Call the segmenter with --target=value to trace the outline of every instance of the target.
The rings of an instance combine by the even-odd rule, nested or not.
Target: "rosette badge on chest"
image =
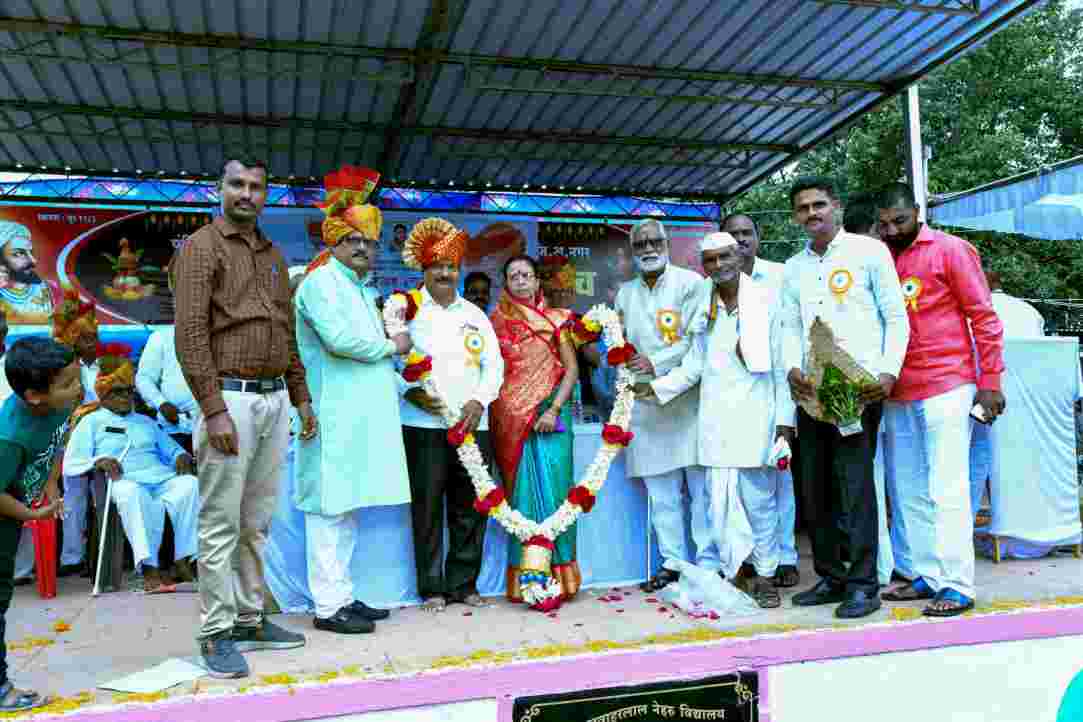
[[[923,288],[923,284],[919,278],[912,276],[907,278],[902,282],[901,287],[904,297],[906,306],[909,310],[918,311],[917,303]]]
[[[469,355],[468,363],[473,366],[480,367],[480,362],[481,356],[485,349],[485,340],[479,331],[472,328],[465,329],[463,342],[465,348]]]
[[[656,316],[656,324],[664,342],[668,345],[674,345],[680,338],[681,315],[679,311],[668,309],[659,310]]]
[[[828,281],[829,290],[835,298],[838,303],[842,304],[845,300],[847,294],[853,285],[853,275],[846,269],[836,269],[830,275]]]

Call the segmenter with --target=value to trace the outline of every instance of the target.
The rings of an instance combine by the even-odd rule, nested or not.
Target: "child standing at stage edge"
[[[6,643],[6,616],[14,591],[14,562],[24,521],[53,518],[61,513],[62,506],[55,480],[50,481],[52,467],[60,448],[66,420],[83,395],[79,364],[74,351],[46,337],[28,337],[17,341],[6,354],[4,371],[13,392],[0,407],[0,713],[23,711],[45,705],[49,699],[33,691],[16,689],[7,676]],[[30,507],[32,501],[44,494],[49,501],[36,510]]]

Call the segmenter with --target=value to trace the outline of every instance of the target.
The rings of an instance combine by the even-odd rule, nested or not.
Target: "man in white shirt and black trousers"
[[[833,182],[823,178],[800,179],[790,190],[794,221],[805,228],[812,241],[785,264],[782,292],[783,355],[794,400],[813,399],[816,391],[804,374],[809,328],[818,316],[829,326],[841,347],[880,382],[876,388],[865,393],[860,433],[843,436],[837,426],[814,419],[802,409],[798,409],[797,430],[801,464],[800,477],[806,519],[811,533],[815,571],[822,579],[812,588],[792,598],[797,607],[841,602],[834,613],[841,618],[860,618],[880,609],[877,563],[879,531],[874,476],[874,460],[883,399],[889,397],[905,357],[910,331],[905,304],[894,262],[886,246],[872,238],[852,234],[840,229],[840,204]],[[849,559],[840,558],[839,510],[845,514],[849,543]]]
[[[448,602],[459,602],[475,607],[486,605],[475,588],[481,567],[487,516],[474,509],[475,489],[467,471],[447,437],[449,429],[441,415],[442,402],[461,410],[462,433],[473,434],[487,466],[493,468],[487,408],[498,397],[503,381],[504,363],[492,325],[483,311],[457,293],[461,261],[469,235],[442,219],[427,219],[415,225],[402,250],[406,266],[424,271],[424,283],[415,316],[407,322],[415,352],[431,357],[433,379],[442,398],[433,398],[416,382],[402,382],[400,409],[412,498],[411,509],[418,591],[426,611],[443,612]],[[445,565],[443,551],[443,533],[445,496],[449,543]]]

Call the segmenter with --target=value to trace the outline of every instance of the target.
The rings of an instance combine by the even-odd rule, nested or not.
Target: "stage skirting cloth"
[[[1006,370],[1001,380],[1007,403],[1006,411],[991,427],[992,461],[990,475],[992,520],[987,532],[1002,538],[1002,554],[1019,557],[1040,556],[1055,546],[1079,543],[1081,537],[1080,492],[1078,480],[1074,402],[1083,396],[1083,380],[1080,375],[1078,338],[1070,337],[1048,337],[1031,339],[1006,339],[1004,354]]]
[[[622,454],[612,464],[605,484],[591,513],[582,515],[577,526],[577,555],[585,587],[619,586],[646,579],[648,536],[646,492],[641,481],[627,479]],[[360,512],[358,548],[366,553],[356,555],[351,565],[356,597],[372,605],[399,606],[419,603],[415,577],[409,505],[366,508]],[[283,611],[297,614],[313,611],[306,577],[304,519],[290,501],[292,473],[281,491],[265,554],[265,575],[267,586]],[[477,586],[483,596],[504,594],[507,559],[507,535],[497,522],[491,519],[486,533],[483,567]],[[575,427],[574,460],[576,479],[581,478],[601,444],[601,424],[582,424]]]

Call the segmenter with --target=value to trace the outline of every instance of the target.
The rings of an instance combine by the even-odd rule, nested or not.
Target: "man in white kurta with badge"
[[[779,303],[785,265],[758,257],[761,240],[759,228],[752,216],[735,212],[725,217],[721,224],[721,230],[730,234],[736,241],[742,260],[742,272],[768,290],[771,306]],[[793,475],[794,464],[785,469],[771,468],[770,473],[777,475],[777,508],[779,519],[777,533],[780,550],[780,560],[774,582],[777,587],[793,587],[799,583],[798,556],[795,533],[796,513],[795,479]]]
[[[705,569],[719,569],[719,559],[709,520],[710,498],[705,473],[698,460],[697,437],[700,398],[696,392],[686,392],[663,407],[655,400],[644,400],[634,405],[631,422],[634,437],[627,451],[627,476],[644,479],[650,504],[651,519],[663,560],[693,561]],[[627,364],[639,383],[648,383],[679,366],[690,346],[688,327],[697,310],[705,304],[710,284],[697,273],[669,264],[669,243],[663,224],[650,218],[635,225],[630,235],[631,252],[639,275],[621,286],[615,302],[625,329],[626,338],[639,352]],[[678,573],[664,568],[640,587],[645,591],[655,591],[679,579]],[[693,558],[688,552],[682,489],[686,484],[691,498],[691,533],[697,551]]]
[[[711,491],[712,515],[723,575],[752,596],[763,609],[780,606],[780,596],[773,583],[780,562],[779,523],[780,476],[775,473],[775,448],[793,443],[794,409],[781,358],[781,338],[777,306],[770,302],[772,290],[744,274],[738,244],[729,233],[709,233],[700,243],[702,265],[714,285],[709,301],[696,314],[691,323],[692,346],[679,367],[639,389],[642,398],[653,397],[664,405],[698,383],[701,419],[698,436],[700,462],[706,469]]]
[[[145,592],[163,591],[173,581],[158,570],[158,558],[167,512],[172,522],[175,538],[175,557],[179,577],[192,578],[190,559],[197,554],[197,529],[200,500],[193,458],[152,420],[134,411],[134,367],[126,360],[109,357],[102,360],[95,390],[99,401],[77,410],[63,459],[63,472],[67,477],[82,476],[97,470],[112,479],[111,498],[116,504],[138,568],[142,567]]]

